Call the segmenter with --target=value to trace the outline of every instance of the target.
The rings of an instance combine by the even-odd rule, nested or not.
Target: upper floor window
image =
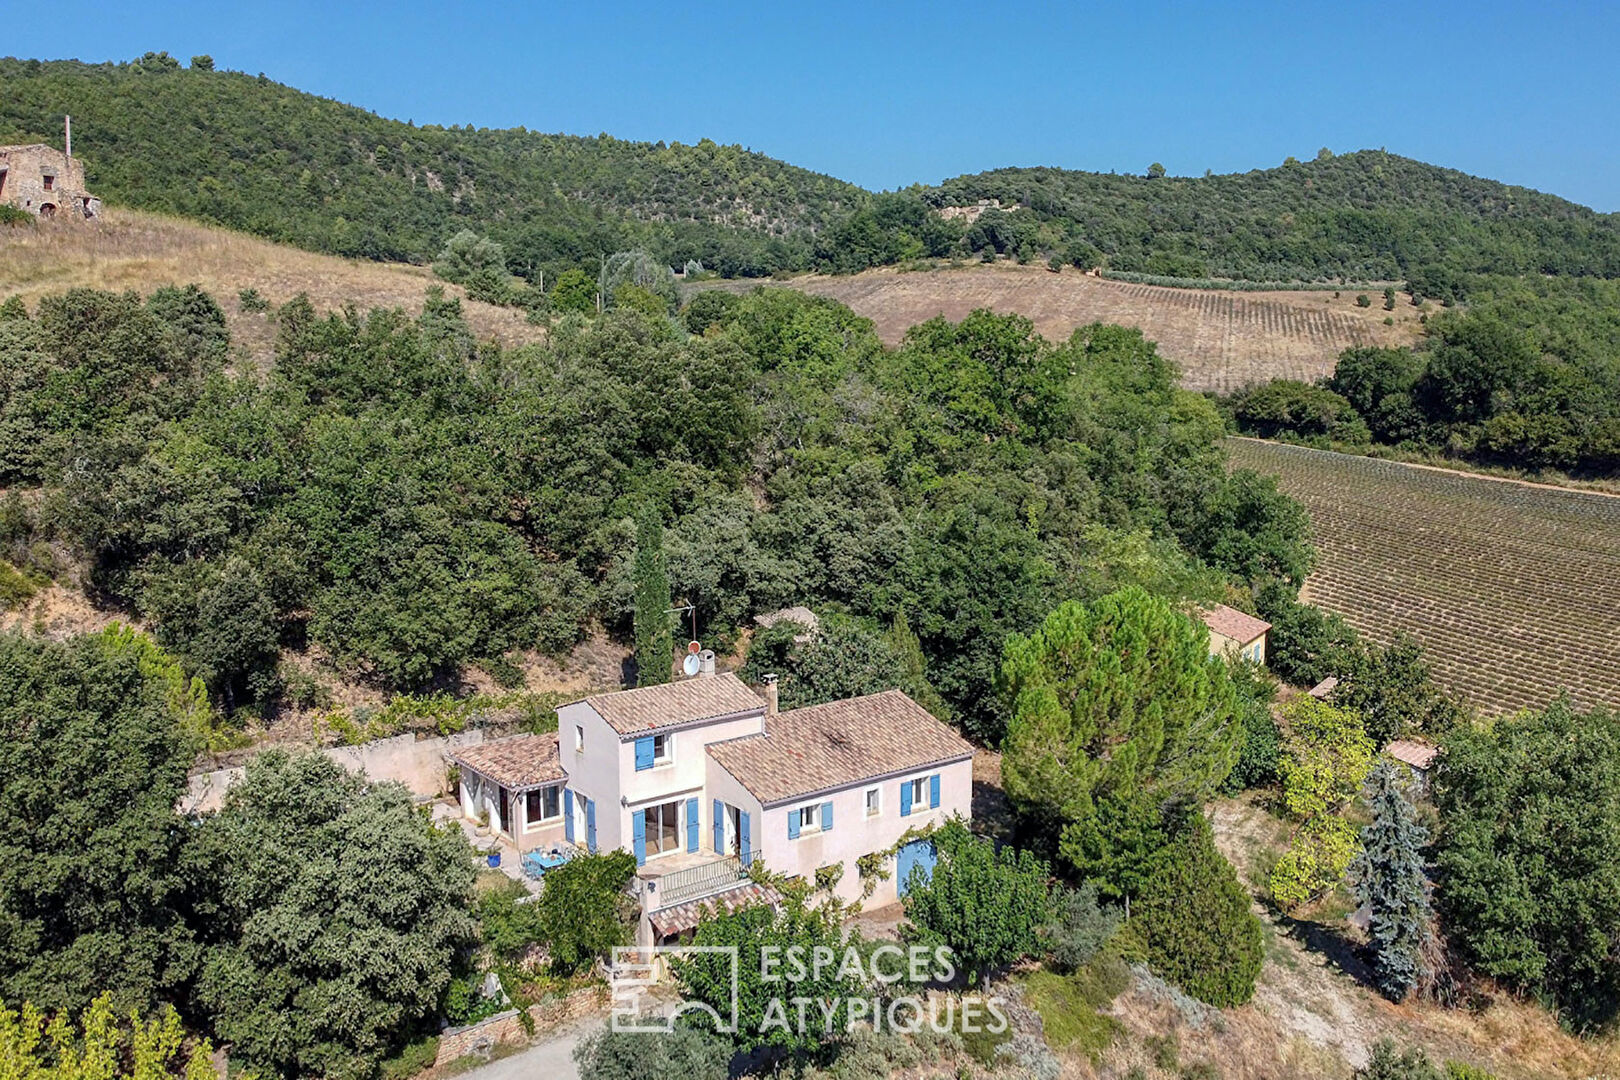
[[[672,760],[673,742],[671,737],[666,734],[653,735],[653,759],[655,764],[665,764]]]
[[[582,725],[576,725],[574,729],[574,748],[576,752],[583,752],[584,748],[584,730]]]
[[[878,816],[881,811],[881,788],[874,787],[866,790],[865,795],[865,812],[868,817]]]
[[[54,182],[55,178],[53,174],[45,173],[42,178],[42,186],[45,191],[50,191],[54,189]]]
[[[924,777],[913,780],[909,782],[911,789],[911,806],[919,808],[926,808],[929,804],[928,778]]]
[[[815,805],[803,807],[798,810],[800,832],[817,829],[817,816],[819,807]]]

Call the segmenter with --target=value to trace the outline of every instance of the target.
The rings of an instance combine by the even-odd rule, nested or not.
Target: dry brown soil
[[[1228,391],[1279,376],[1309,381],[1331,372],[1339,352],[1354,345],[1408,345],[1417,339],[1420,313],[1402,295],[1393,312],[1383,310],[1381,288],[1348,287],[1340,292],[1294,291],[1245,292],[1170,288],[1113,281],[1069,269],[1057,274],[1043,268],[1001,263],[922,271],[880,269],[849,276],[808,275],[772,284],[838,300],[872,321],[885,343],[896,344],[909,327],[938,315],[956,321],[978,308],[1025,315],[1048,340],[1066,340],[1075,328],[1099,322],[1138,327],[1183,369],[1183,385],[1195,391]],[[746,292],[754,283],[720,282],[711,286]],[[1371,308],[1357,308],[1354,297],[1364,288],[1372,299]]]

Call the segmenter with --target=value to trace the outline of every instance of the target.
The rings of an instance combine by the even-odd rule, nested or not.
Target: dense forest
[[[567,649],[594,620],[622,633],[631,617],[636,520],[650,506],[661,521],[671,594],[696,605],[699,636],[722,645],[757,613],[800,602],[847,612],[877,635],[904,621],[944,711],[984,741],[1001,737],[992,684],[1003,638],[1041,619],[1055,597],[1085,598],[1133,582],[1186,601],[1272,575],[1297,584],[1309,559],[1300,509],[1252,474],[1226,475],[1215,406],[1175,386],[1176,372],[1137,331],[1095,325],[1056,345],[1039,339],[1025,318],[977,313],[956,326],[939,320],[916,327],[899,349],[885,349],[868,323],[837,304],[781,290],[698,296],[678,320],[626,308],[558,323],[547,344],[508,351],[474,343],[453,301],[431,299],[419,319],[388,310],[321,315],[300,298],[275,313],[279,359],[269,373],[228,371],[229,344],[218,304],[199,289],[167,287],[147,298],[76,289],[0,322],[0,474],[13,489],[1,515],[8,559],[31,571],[52,539],[82,553],[95,591],[152,621],[159,637],[229,706],[276,695],[278,650],[311,641],[348,669],[394,689],[421,688],[518,648]]]
[[[1235,393],[1223,405],[1244,433],[1354,450],[1374,444],[1448,456],[1473,463],[1601,477],[1620,473],[1620,287],[1609,281],[1547,277],[1524,279],[1484,277],[1465,279],[1470,302],[1466,310],[1444,311],[1428,319],[1426,336],[1416,349],[1357,348],[1344,351],[1332,375],[1311,386],[1294,380],[1276,380]]]
[[[1048,168],[1004,169],[952,179],[925,194],[931,205],[971,205],[984,198],[1023,209],[995,216],[1004,228],[1027,216],[1023,231],[1035,246],[1122,271],[1195,278],[1209,277],[1275,281],[1435,279],[1437,285],[1465,273],[1620,276],[1620,221],[1553,196],[1482,179],[1377,150],[1338,155],[1325,151],[1308,163],[1291,160],[1279,168],[1196,178],[1105,174]]]
[[[43,140],[60,146],[63,113],[70,112],[92,189],[112,202],[218,223],[319,252],[418,263],[432,258],[454,232],[470,226],[503,242],[514,270],[529,278],[575,265],[595,267],[598,255],[645,247],[677,268],[694,259],[727,276],[754,276],[806,263],[809,233],[867,198],[860,188],[732,146],[637,143],[604,136],[585,138],[526,131],[424,126],[394,120],[244,73],[182,67],[163,53],[125,64],[0,59],[0,144]]]
[[[1051,168],[1003,169],[882,195],[733,146],[655,144],[505,130],[413,125],[291,89],[262,76],[216,70],[204,57],[187,69],[165,54],[149,54],[131,63],[90,65],[74,61],[0,60],[0,142],[59,140],[63,112],[72,113],[92,186],[114,203],[181,214],[320,251],[369,258],[427,262],[453,234],[467,228],[502,245],[512,272],[547,284],[571,266],[594,272],[605,255],[640,247],[679,271],[693,260],[726,277],[745,277],[812,269],[845,272],[920,259],[1013,257],[1137,274],[1264,281],[1396,280],[1435,298],[1451,297],[1460,276],[1477,273],[1620,277],[1620,222],[1561,199],[1376,151],[1331,155],[1246,173],[1194,178],[1100,174]],[[1000,201],[973,221],[941,218],[938,209]]]

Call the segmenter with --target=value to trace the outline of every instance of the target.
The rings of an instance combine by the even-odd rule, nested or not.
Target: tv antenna
[[[695,604],[688,604],[675,607],[666,610],[666,614],[686,614],[690,615],[691,621],[692,639],[695,644],[697,636],[695,608]]]

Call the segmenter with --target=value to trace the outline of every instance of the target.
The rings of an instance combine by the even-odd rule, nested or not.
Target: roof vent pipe
[[[765,714],[767,718],[776,716],[778,712],[778,695],[777,674],[766,674],[764,678]]]

